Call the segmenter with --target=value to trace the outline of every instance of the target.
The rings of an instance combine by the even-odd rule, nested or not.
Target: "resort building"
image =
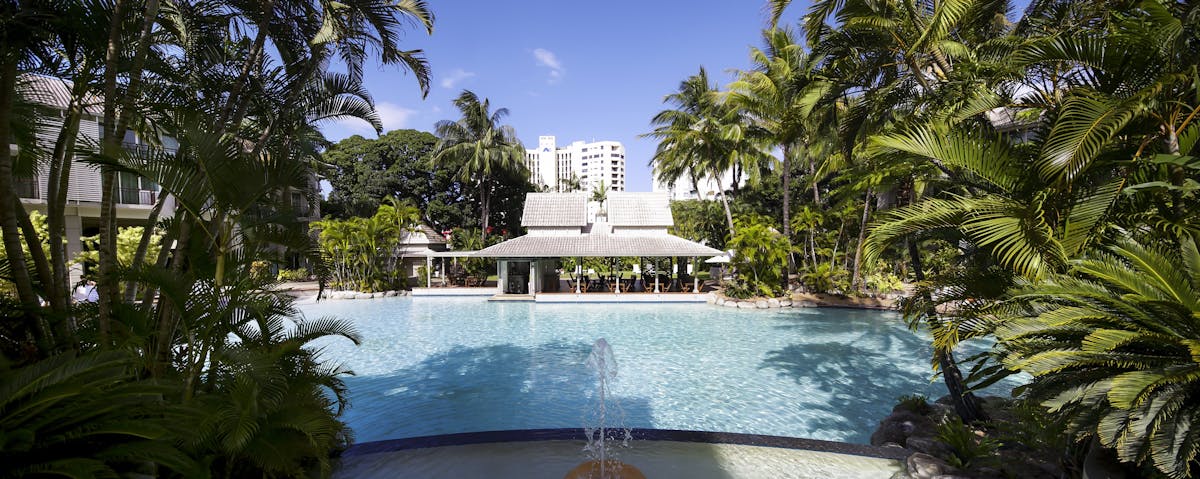
[[[588,283],[588,277],[573,281],[561,280],[561,258],[599,257],[604,258],[681,258],[714,257],[724,252],[670,234],[668,230],[674,224],[667,194],[610,192],[605,203],[598,208],[596,215],[589,215],[588,195],[584,193],[529,193],[525,201],[522,224],[529,234],[497,244],[474,253],[474,257],[496,258],[498,262],[498,294],[522,296],[556,292],[582,294],[602,283],[602,291],[619,295],[624,293],[627,301],[640,292],[652,293],[646,298],[657,301],[653,293],[678,292],[699,293],[701,284],[695,277],[686,277],[686,270],[659,272],[637,271],[633,278],[624,279],[619,270],[609,278],[595,278],[599,283]]]
[[[77,158],[71,165],[66,197],[65,218],[66,255],[70,259],[84,251],[83,238],[99,234],[102,185],[100,169],[82,161],[82,152],[98,145],[100,141],[102,112],[99,98],[92,98],[84,108],[77,138]],[[175,200],[168,195],[161,194],[160,187],[152,181],[129,172],[118,173],[115,209],[118,227],[145,226],[156,204],[162,202],[159,219],[173,218],[176,208]],[[28,75],[21,78],[27,90],[22,93],[31,101],[53,112],[43,118],[42,128],[37,132],[37,140],[43,148],[52,152],[71,100],[71,83],[57,78],[34,75]],[[26,211],[47,212],[49,175],[47,169],[41,168],[30,176],[14,176],[14,185],[17,195]],[[171,137],[143,138],[132,131],[127,131],[123,143],[126,149],[149,148],[162,148],[172,153],[179,144]],[[318,207],[308,204],[307,195],[294,190],[287,199],[302,221],[319,220],[320,214]],[[73,284],[82,278],[84,265],[72,263],[68,280]],[[301,266],[303,262],[299,254],[288,255],[293,268]],[[311,177],[310,188],[317,188],[317,178]]]
[[[625,178],[626,150],[620,142],[614,141],[584,142],[579,140],[563,147],[557,147],[555,136],[540,136],[537,149],[526,149],[526,164],[531,174],[530,181],[546,191],[564,192],[581,191],[590,194],[594,191],[602,188],[612,191],[625,191]]]
[[[652,187],[652,191],[666,194],[672,201],[693,199],[714,200],[718,199],[722,187],[727,190],[731,190],[735,182],[735,172],[731,169],[722,173],[719,183],[714,177],[708,176],[701,177],[694,183],[685,175],[673,183],[666,183],[655,180]],[[743,186],[746,182],[746,174],[736,175],[737,186]]]
[[[94,166],[76,160],[71,164],[65,212],[66,252],[68,258],[73,258],[84,250],[81,238],[98,235],[102,194],[100,170]],[[174,216],[175,206],[173,199],[160,197],[159,185],[133,174],[124,172],[119,174],[115,209],[119,226],[144,226],[157,202],[163,201],[160,218],[168,218]],[[26,97],[35,103],[58,113],[44,117],[44,128],[37,132],[37,140],[43,147],[52,151],[71,99],[70,83],[54,78],[31,75],[23,77],[27,86]],[[46,211],[48,174],[44,167],[31,176],[15,176],[14,184],[18,198],[27,211]],[[99,144],[102,112],[97,99],[84,108],[77,139],[77,148],[82,149]],[[127,148],[145,147],[146,141],[131,131],[126,133],[124,143]],[[84,267],[77,263],[70,266],[69,279],[72,284],[80,280]],[[170,138],[162,138],[161,145],[169,150],[176,145]]]
[[[432,257],[435,253],[446,252],[448,248],[448,241],[444,236],[427,225],[421,224],[417,229],[404,231],[397,256],[401,263],[400,272],[409,280],[409,284],[417,284],[417,279],[422,276],[419,268],[427,265],[427,258]]]

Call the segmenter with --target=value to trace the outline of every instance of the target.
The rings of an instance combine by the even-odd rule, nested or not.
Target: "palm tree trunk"
[[[787,282],[793,274],[796,274],[796,258],[792,254],[792,174],[791,170],[792,166],[792,145],[785,144],[781,154],[784,154],[784,164],[782,164],[782,184],[784,184],[784,237],[787,241],[787,261],[784,265],[784,288],[787,289]]]
[[[25,256],[22,250],[17,213],[13,208],[19,203],[13,183],[13,158],[9,147],[11,135],[10,129],[12,108],[14,100],[17,71],[16,52],[12,52],[0,48],[0,59],[5,59],[0,71],[0,142],[4,143],[0,150],[0,231],[18,296],[27,316],[31,321],[30,328],[43,351],[47,351],[45,341],[47,332],[43,327],[38,312],[40,305],[26,266]]]
[[[105,135],[101,151],[109,158],[116,158],[121,152],[121,144],[133,114],[133,104],[139,93],[144,64],[150,50],[150,37],[160,5],[159,0],[147,0],[143,13],[142,27],[136,45],[136,49],[128,72],[129,80],[121,102],[119,116],[117,110],[117,92],[116,77],[123,22],[127,0],[117,0],[114,5],[105,61],[104,86],[104,111]],[[116,275],[116,229],[115,201],[116,173],[112,168],[105,168],[101,175],[102,191],[99,248],[99,279],[98,283],[99,309],[98,328],[100,343],[107,344],[114,303],[118,300],[119,290]]]
[[[267,30],[264,25],[260,24],[254,41],[249,53],[244,61],[242,69],[236,81],[231,84],[227,99],[222,111],[217,125],[218,133],[223,133],[228,126],[239,124],[250,102],[241,100],[241,95],[251,71],[258,62],[264,50]],[[269,0],[264,11],[269,12],[275,2]]]
[[[872,193],[871,188],[868,188],[864,198],[864,206],[863,211],[854,259],[851,288],[855,290],[861,289],[861,262],[867,227],[867,223],[870,211],[870,201]]]
[[[973,423],[987,418],[974,394],[968,391],[965,382],[951,351],[934,347],[934,357],[936,362],[941,370],[951,400],[956,412],[965,423]],[[924,276],[918,246],[916,238],[911,238],[908,242],[908,252],[914,273],[917,281],[924,281]],[[932,329],[940,326],[940,320],[932,306],[932,301],[927,290],[923,293],[925,303],[931,306],[925,313],[925,319]]]
[[[488,232],[490,211],[489,210],[490,196],[488,187],[490,178],[484,177],[481,181],[480,187],[481,205],[481,248],[486,246],[486,239]]]
[[[167,196],[161,193],[147,220],[135,254],[130,264],[130,269],[133,270],[139,269],[143,263],[157,223]],[[133,280],[129,280],[126,284],[124,299],[125,302],[131,302],[135,300],[137,282]]]
[[[28,259],[33,265],[39,283],[44,287],[52,281],[50,266],[41,243],[40,237],[30,219],[16,195],[12,195],[14,211],[27,248],[30,253]]]
[[[66,113],[59,135],[56,141],[48,172],[47,212],[48,237],[53,281],[47,288],[53,308],[61,304],[64,309],[55,312],[64,312],[70,293],[65,243],[65,209],[73,157],[83,110],[81,100],[86,91],[86,82],[79,81],[74,85],[71,102]]]
[[[716,181],[720,194],[721,199],[731,236],[735,235],[735,227],[726,193],[719,176],[715,176]]]
[[[808,164],[808,168],[812,186],[814,206],[820,206],[820,196],[818,182],[816,176],[816,160],[810,157]]]

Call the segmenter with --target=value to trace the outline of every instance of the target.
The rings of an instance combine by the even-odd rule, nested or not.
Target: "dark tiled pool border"
[[[904,460],[911,452],[901,448],[892,448],[810,439],[776,436],[736,433],[659,429],[632,429],[633,440],[666,441],[731,444],[805,450],[897,460]],[[579,428],[562,428],[558,429],[538,429],[491,431],[450,434],[368,442],[355,444],[342,453],[343,457],[425,448],[504,442],[521,442],[559,440],[586,440],[585,432]]]

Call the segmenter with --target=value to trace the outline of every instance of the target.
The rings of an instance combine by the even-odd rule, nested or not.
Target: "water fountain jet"
[[[603,337],[595,342],[586,362],[587,366],[596,373],[598,379],[597,392],[597,405],[594,410],[595,418],[587,421],[584,428],[587,439],[587,444],[584,449],[591,458],[566,474],[565,479],[645,479],[644,475],[636,468],[611,457],[609,448],[613,440],[619,440],[622,446],[627,447],[631,437],[630,429],[623,426],[623,413],[617,400],[612,398],[613,409],[617,414],[618,428],[609,428],[607,423],[608,419],[611,382],[616,380],[618,368],[611,347]],[[619,431],[620,437],[608,437],[609,431]]]

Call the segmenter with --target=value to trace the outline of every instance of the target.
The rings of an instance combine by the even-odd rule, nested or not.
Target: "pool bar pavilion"
[[[582,269],[582,258],[606,258],[613,265],[620,265],[620,258],[654,259],[661,264],[668,258],[707,258],[723,255],[722,251],[672,235],[667,231],[674,224],[667,195],[660,193],[609,192],[604,203],[589,203],[584,193],[528,193],[521,222],[528,234],[471,253],[461,252],[470,256],[496,259],[498,271],[496,299],[530,299],[539,295],[582,295],[599,292],[625,296],[628,301],[637,293],[700,293],[701,282],[681,265],[661,271],[645,271],[639,265],[624,271],[618,266],[593,278]],[[571,280],[560,280],[564,259],[576,258],[576,268]],[[630,279],[624,273],[634,273]]]

